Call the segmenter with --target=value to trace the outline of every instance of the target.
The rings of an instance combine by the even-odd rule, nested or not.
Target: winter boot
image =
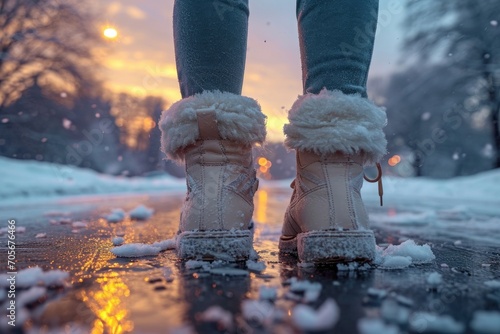
[[[212,91],[199,94],[186,98],[176,103],[163,113],[160,125],[162,132],[162,149],[171,160],[185,161],[187,189],[187,195],[181,211],[180,225],[177,237],[177,253],[181,259],[211,259],[242,260],[248,258],[252,249],[253,233],[253,224],[251,220],[253,212],[253,196],[258,186],[258,181],[253,167],[252,144],[264,142],[265,136],[265,117],[256,101],[235,94]]]
[[[322,90],[318,95],[307,94],[299,98],[289,113],[289,123],[283,128],[287,137],[285,142],[288,147],[297,150],[297,176],[292,183],[293,193],[289,206],[285,214],[283,229],[279,244],[282,253],[298,253],[299,261],[316,263],[357,261],[362,262],[373,261],[375,254],[375,240],[373,232],[369,228],[369,220],[360,193],[363,181],[363,166],[377,162],[386,153],[386,140],[382,129],[386,123],[386,113],[366,99],[358,95],[346,95],[339,91]],[[379,181],[381,169],[379,164],[379,177],[375,181]],[[378,190],[381,194],[381,182]]]

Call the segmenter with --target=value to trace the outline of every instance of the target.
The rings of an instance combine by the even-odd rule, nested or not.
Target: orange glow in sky
[[[111,47],[102,54],[104,71],[102,73],[107,88],[116,93],[125,92],[140,97],[159,96],[167,100],[167,107],[181,98],[175,63],[172,23],[174,0],[159,1],[153,0],[104,0],[94,2],[98,8],[103,20],[102,37],[115,43],[109,43]],[[267,142],[283,142],[283,126],[287,121],[287,112],[303,90],[301,66],[295,7],[289,0],[275,0],[273,1],[249,1],[250,11],[247,54],[242,94],[257,100],[267,116]],[[398,25],[404,16],[400,13],[390,22],[378,28],[371,69],[372,76],[389,76],[396,67],[401,30]],[[394,0],[381,0],[381,10],[390,10],[389,4]],[[105,22],[114,22],[112,26]]]
[[[109,39],[114,39],[118,36],[118,32],[115,28],[111,27],[108,27],[104,29],[103,32],[104,37],[105,37]]]

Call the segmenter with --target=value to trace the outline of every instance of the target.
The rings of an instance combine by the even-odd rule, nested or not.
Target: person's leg
[[[339,90],[346,94],[359,93],[366,98],[366,82],[371,59],[377,22],[378,0],[297,0],[297,16],[302,64],[304,94],[309,93],[318,94],[324,87],[328,90]]]
[[[177,242],[177,253],[182,258],[209,258],[244,259],[249,257],[252,247],[252,231],[253,197],[258,185],[253,164],[252,145],[263,142],[266,134],[265,117],[256,101],[241,95],[246,49],[248,14],[248,0],[176,0],[174,10],[174,37],[177,67],[182,99],[163,112],[159,126],[162,132],[162,149],[168,158],[185,164],[186,171],[187,195],[181,211]]]
[[[297,252],[301,262],[325,262],[372,261],[375,255],[375,241],[373,232],[369,230],[368,217],[360,195],[363,178],[363,165],[377,162],[386,152],[386,140],[383,131],[386,121],[385,112],[366,99],[366,81],[372,53],[377,17],[378,0],[297,0],[297,10],[302,62],[304,93],[294,104],[289,112],[289,124],[285,124],[286,145],[297,151],[297,176],[293,184],[294,192],[285,216],[280,245],[281,252]]]
[[[183,98],[205,91],[217,90],[237,94],[241,94],[245,64],[246,54],[249,8],[248,10],[248,0],[176,0],[174,6],[174,13],[173,20],[175,53],[178,76],[181,92]]]

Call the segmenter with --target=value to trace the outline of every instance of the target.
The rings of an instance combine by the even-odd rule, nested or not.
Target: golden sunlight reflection
[[[259,167],[258,171],[259,175],[257,175],[261,178],[266,179],[271,179],[272,177],[270,171],[271,165],[272,167],[272,162],[267,159],[264,157],[259,157],[257,161]]]
[[[104,276],[97,278],[96,281],[100,286],[100,290],[82,291],[82,300],[95,315],[97,319],[94,322],[91,330],[91,334],[110,333],[116,334],[129,332],[133,330],[133,322],[128,320],[129,312],[127,308],[126,298],[130,295],[130,291],[128,287],[119,276],[117,272],[105,273]]]
[[[103,36],[108,39],[114,39],[118,36],[118,32],[115,28],[111,27],[106,27],[103,31]]]
[[[257,201],[255,211],[255,217],[256,221],[263,223],[267,222],[267,214],[268,196],[268,192],[265,190],[258,190],[257,195]]]

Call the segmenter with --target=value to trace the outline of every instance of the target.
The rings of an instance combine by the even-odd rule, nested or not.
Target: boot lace
[[[368,182],[373,183],[378,182],[378,192],[380,199],[380,206],[383,206],[383,193],[382,174],[382,168],[380,164],[381,163],[376,163],[377,171],[377,175],[375,178],[371,179],[364,175],[364,179]]]

